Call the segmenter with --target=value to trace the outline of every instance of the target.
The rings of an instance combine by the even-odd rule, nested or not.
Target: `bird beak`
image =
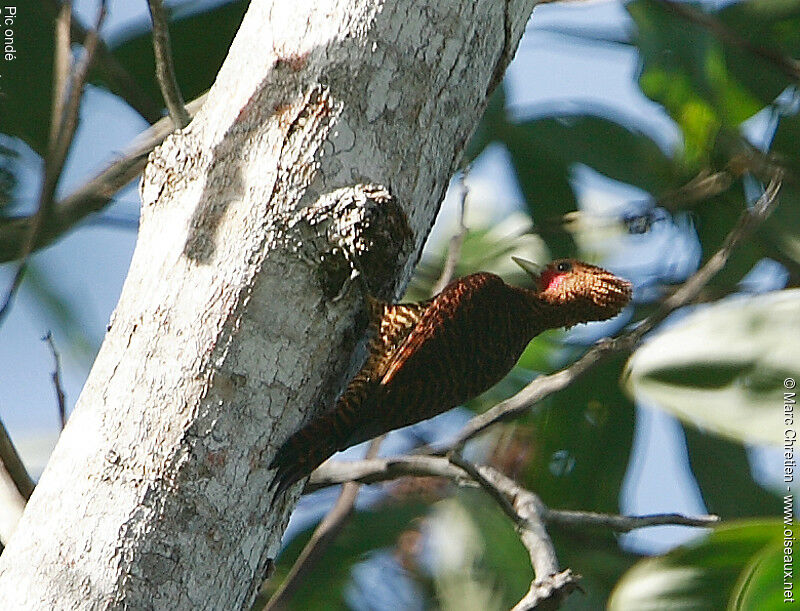
[[[520,258],[512,256],[512,260],[517,264],[527,273],[535,280],[539,280],[544,267],[530,261]]]

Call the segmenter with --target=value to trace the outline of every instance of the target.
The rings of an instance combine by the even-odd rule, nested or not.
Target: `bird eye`
[[[556,268],[558,272],[562,272],[563,273],[571,271],[572,267],[570,263],[566,261],[562,261],[557,264]]]

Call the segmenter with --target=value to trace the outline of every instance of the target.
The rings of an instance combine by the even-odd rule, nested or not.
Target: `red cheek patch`
[[[558,271],[548,269],[542,272],[540,279],[542,288],[541,291],[555,290],[561,285],[565,278],[566,274]]]

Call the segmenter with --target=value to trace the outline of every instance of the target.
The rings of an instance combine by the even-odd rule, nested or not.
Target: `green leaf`
[[[776,494],[764,488],[755,481],[746,449],[742,444],[718,436],[705,434],[685,424],[684,431],[691,470],[699,486],[703,502],[709,512],[726,518],[749,517],[767,515],[773,515],[780,502]]]
[[[615,512],[619,512],[619,494],[629,461],[634,428],[633,405],[623,393],[617,383],[623,363],[620,358],[614,358],[600,364],[583,376],[579,382],[546,399],[540,411],[522,421],[532,429],[526,436],[529,440],[531,456],[524,468],[523,485],[540,495],[549,507]]]
[[[481,271],[490,271],[503,277],[514,285],[523,285],[530,282],[530,277],[512,260],[512,256],[538,262],[549,261],[549,256],[546,247],[539,236],[531,233],[532,225],[529,217],[521,213],[510,214],[501,221],[489,226],[482,222],[469,218],[470,209],[468,205],[466,223],[469,228],[464,236],[459,257],[453,274],[454,278]],[[418,265],[404,300],[409,301],[429,299],[433,287],[440,277],[448,254],[449,238],[434,246],[433,250]]]
[[[442,501],[435,506],[433,524],[446,531],[445,535],[459,541],[450,545],[452,550],[458,550],[458,555],[452,553],[439,555],[440,562],[434,568],[437,589],[444,609],[509,609],[523,596],[530,586],[532,571],[528,554],[522,545],[513,524],[484,490],[459,489],[454,498]],[[463,594],[467,589],[471,590],[473,599],[480,596],[480,600],[464,601]],[[486,592],[494,594],[491,606],[486,599]],[[463,595],[459,605],[458,595],[454,592],[458,587]]]
[[[800,174],[800,150],[798,150],[798,142],[800,142],[800,116],[794,115],[792,116],[782,116],[780,120],[772,141],[771,150],[778,158],[782,164],[786,166],[795,174]]]
[[[744,297],[716,304],[694,313],[651,339],[635,352],[627,364],[627,389],[639,400],[645,400],[673,413],[690,424],[743,442],[780,444],[783,432],[783,420],[775,417],[775,409],[783,404],[783,380],[800,372],[800,358],[786,338],[800,336],[800,290],[787,290],[754,297]]]
[[[800,115],[792,116],[782,116],[774,136],[771,149],[781,164],[788,168],[792,175],[784,183],[781,190],[781,204],[762,226],[757,234],[767,255],[780,261],[787,259],[800,266],[800,216],[797,212],[800,206],[800,188],[795,177],[800,176],[800,150],[797,145],[800,140]]]
[[[727,4],[716,16],[729,29],[754,46],[772,53],[790,58],[800,56],[800,0],[752,0]],[[726,63],[731,73],[754,95],[764,103],[771,103],[785,88],[794,82],[773,63],[746,49],[733,45],[726,45]]]
[[[561,567],[569,567],[575,573],[581,575],[581,585],[585,593],[577,593],[569,597],[559,609],[566,611],[585,611],[591,609],[604,609],[612,591],[623,575],[640,557],[621,549],[613,534],[606,532],[601,534],[599,529],[586,530],[564,527],[550,526],[548,530],[555,545],[557,554]]]
[[[653,609],[700,610],[745,609],[763,609],[778,608],[771,606],[745,606],[745,602],[751,600],[765,601],[773,599],[766,587],[778,592],[781,572],[769,573],[764,570],[771,566],[776,548],[780,550],[783,526],[779,520],[746,521],[719,527],[701,543],[681,547],[666,555],[641,561],[625,574],[613,592],[608,604],[609,611],[621,611]]]
[[[776,52],[791,57],[800,55],[800,0],[749,0],[741,2],[728,3],[718,13],[719,19],[729,28],[736,31],[740,36],[755,44],[759,44],[764,48],[771,47]]]
[[[785,593],[778,585],[781,581],[777,578],[783,574],[784,564],[784,551],[780,539],[769,544],[758,554],[754,556],[740,576],[739,582],[735,586],[735,598],[731,607],[737,610],[747,610],[778,609],[786,604]]]
[[[599,116],[575,115],[526,122],[519,126],[531,147],[545,148],[549,156],[561,164],[570,165],[581,163],[612,179],[639,187],[647,191],[657,193],[672,185],[675,171],[671,160],[651,138],[633,128],[630,120],[620,122]]]
[[[645,95],[663,105],[681,129],[683,137],[682,161],[687,168],[700,168],[708,162],[718,133],[723,129],[736,126],[762,109],[766,102],[744,86],[730,70],[727,60],[730,51],[705,28],[680,17],[665,3],[654,0],[637,0],[626,5],[638,31],[637,39],[642,65],[639,81],[640,86]],[[700,10],[696,4],[686,3],[688,7]],[[771,102],[774,94],[766,101]]]
[[[537,223],[559,218],[578,207],[571,184],[572,172],[575,164],[584,164],[610,178],[656,193],[673,186],[675,172],[671,161],[649,137],[611,119],[595,116],[576,115],[527,121],[517,125],[510,125],[499,135],[509,152],[528,206]],[[555,257],[575,254],[575,248],[569,235],[562,231],[543,235]]]
[[[503,135],[502,140],[508,151],[527,206],[535,220],[541,221],[560,218],[577,208],[577,202],[569,180],[570,166],[551,151],[544,140],[539,140],[533,123],[511,126]],[[546,236],[547,245],[553,256],[558,257],[574,254],[576,249],[571,237],[565,232],[557,232]]]

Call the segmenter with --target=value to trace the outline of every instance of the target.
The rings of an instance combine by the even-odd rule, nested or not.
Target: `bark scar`
[[[413,247],[413,236],[405,212],[385,186],[372,184],[358,184],[334,190],[319,197],[317,201],[294,214],[287,222],[287,230],[292,242],[292,250],[317,267],[317,277],[325,297],[331,299],[341,294],[349,279],[359,276],[370,295],[385,299],[392,295],[398,270]]]

